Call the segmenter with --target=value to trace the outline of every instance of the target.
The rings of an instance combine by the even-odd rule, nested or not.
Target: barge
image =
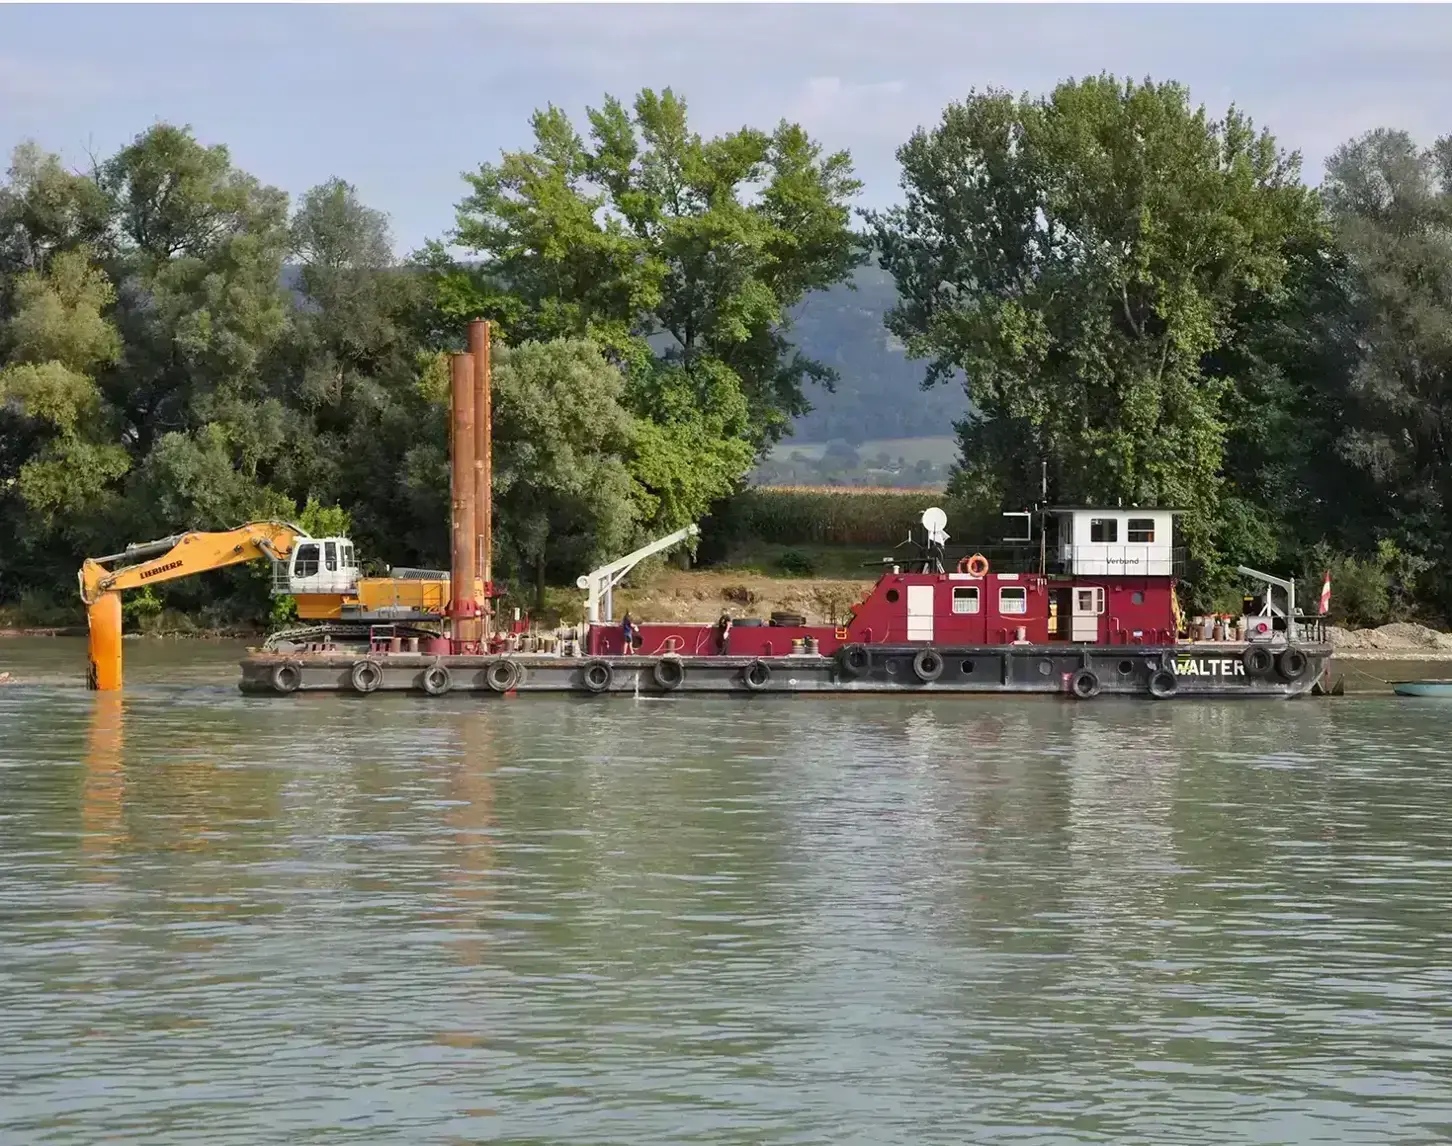
[[[816,693],[1055,694],[1086,701],[1103,696],[1292,698],[1322,690],[1331,655],[1322,616],[1304,616],[1295,609],[1295,583],[1242,567],[1264,592],[1227,631],[1187,626],[1175,595],[1185,553],[1173,545],[1176,510],[1066,506],[1004,515],[1021,521],[1023,535],[950,557],[944,512],[927,509],[906,557],[888,558],[877,582],[845,618],[813,625],[802,615],[777,613],[766,619],[723,615],[714,623],[639,623],[612,619],[611,591],[638,561],[696,534],[693,526],[579,579],[587,591],[586,622],[548,634],[534,634],[526,623],[492,635],[405,637],[378,625],[359,648],[280,641],[242,660],[241,690],[255,695],[318,692],[516,695],[526,693],[779,695]]]

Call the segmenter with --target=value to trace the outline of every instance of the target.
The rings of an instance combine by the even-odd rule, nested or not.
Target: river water
[[[1447,705],[1382,697],[1255,703],[872,698],[244,698],[235,691],[237,646],[130,643],[124,695],[84,692],[81,641],[0,641],[0,663],[21,681],[0,689],[0,1143],[295,1143],[1422,1143],[1452,1136],[1452,762]]]

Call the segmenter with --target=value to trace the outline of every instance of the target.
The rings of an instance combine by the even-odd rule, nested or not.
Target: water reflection
[[[1445,908],[1452,856],[1444,819],[1452,787],[1440,714],[1394,701],[1259,705],[864,700],[859,703],[318,698],[241,699],[229,663],[149,667],[140,655],[123,700],[63,687],[3,690],[0,753],[1,1142],[602,1142],[1327,1141],[1430,1142],[1452,1126],[1452,930]]]

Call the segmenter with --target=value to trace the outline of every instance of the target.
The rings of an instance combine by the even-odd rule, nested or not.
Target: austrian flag
[[[1328,569],[1325,574],[1325,578],[1321,592],[1319,606],[1319,614],[1324,615],[1328,614],[1331,595],[1331,576]]]

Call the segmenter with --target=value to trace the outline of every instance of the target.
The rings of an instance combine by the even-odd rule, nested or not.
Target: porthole
[[[970,675],[974,672],[974,662],[970,659],[968,660],[963,660],[960,667],[963,674]]]
[[[1143,591],[1134,591],[1132,595],[1132,601],[1134,605],[1143,605],[1145,600],[1145,595]]]
[[[1119,674],[1126,677],[1132,675],[1134,668],[1133,662],[1128,660],[1123,660],[1118,664],[1117,669]]]
[[[889,675],[896,675],[899,671],[899,667],[897,661],[893,660],[889,660],[886,665],[886,670]]]
[[[1037,670],[1041,676],[1049,676],[1052,672],[1052,663],[1046,660],[1038,662]]]
[[[899,592],[895,589],[889,589],[886,593],[886,600],[890,603],[896,603],[900,597]]]

